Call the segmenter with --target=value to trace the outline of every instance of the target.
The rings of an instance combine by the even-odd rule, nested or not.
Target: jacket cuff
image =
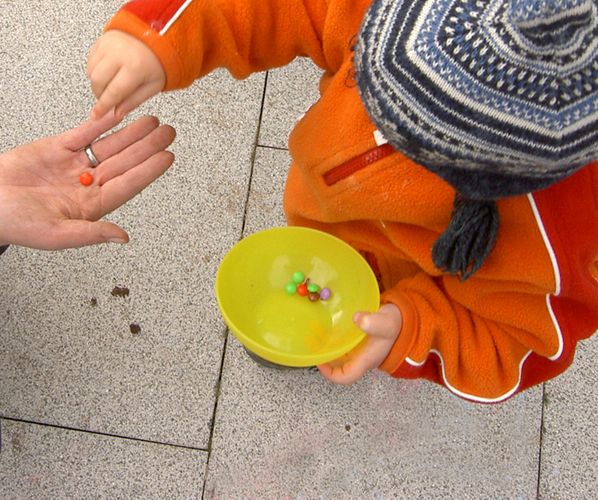
[[[125,10],[121,10],[108,22],[103,31],[116,30],[122,31],[138,39],[150,48],[158,58],[166,74],[166,83],[163,91],[176,89],[185,86],[181,70],[182,66],[175,47],[163,36],[154,30],[138,17],[131,13]]]
[[[416,311],[410,299],[401,291],[395,289],[391,289],[383,293],[381,297],[381,303],[391,303],[396,305],[401,312],[403,322],[401,331],[394,345],[386,358],[377,369],[387,372],[392,375],[405,360],[415,341],[419,323]]]

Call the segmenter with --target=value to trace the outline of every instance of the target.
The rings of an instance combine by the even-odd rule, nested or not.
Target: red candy
[[[307,296],[308,294],[307,284],[303,283],[297,286],[297,293],[302,296]]]
[[[81,184],[85,186],[89,186],[93,183],[94,179],[93,175],[89,172],[85,172],[80,175],[80,176],[79,180]]]

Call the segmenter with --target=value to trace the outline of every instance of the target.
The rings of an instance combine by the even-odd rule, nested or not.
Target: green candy
[[[319,285],[313,283],[309,283],[307,287],[309,292],[312,293],[316,293],[320,290],[320,286],[317,286]]]
[[[298,272],[293,273],[292,278],[293,282],[297,284],[302,284],[305,279],[305,277],[303,273],[298,271]]]
[[[287,293],[287,294],[291,295],[295,294],[297,289],[297,285],[294,283],[291,282],[286,284],[285,289]]]

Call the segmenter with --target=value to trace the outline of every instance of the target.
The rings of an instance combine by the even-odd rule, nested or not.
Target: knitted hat
[[[598,0],[374,0],[361,26],[354,56],[359,91],[370,116],[392,146],[451,184],[457,192],[451,224],[434,245],[433,254],[435,265],[465,279],[479,268],[493,247],[498,226],[496,199],[536,191],[566,177],[598,157]]]

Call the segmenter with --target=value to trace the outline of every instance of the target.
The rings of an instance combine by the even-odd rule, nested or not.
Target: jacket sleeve
[[[298,56],[308,56],[321,68],[340,66],[344,51],[349,50],[350,41],[358,29],[359,16],[355,16],[355,8],[365,11],[368,1],[360,0],[208,0],[135,0],[125,4],[106,26],[106,30],[117,29],[137,37],[149,46],[160,60],[167,74],[166,91],[184,87],[218,67],[227,68],[235,78],[243,78],[254,72],[285,65]],[[324,39],[347,41],[345,48],[334,42],[324,45]],[[325,37],[325,31],[336,33],[334,37]],[[344,19],[354,20],[350,22],[340,22]]]
[[[457,395],[479,402],[499,402],[526,388],[552,378],[565,370],[572,363],[577,342],[592,335],[598,328],[598,166],[594,163],[569,178],[546,190],[503,203],[502,216],[507,219],[502,236],[486,266],[464,283],[455,277],[421,273],[400,282],[382,294],[383,301],[397,304],[404,315],[404,328],[391,352],[380,368],[397,377],[423,377],[444,385]],[[526,255],[521,249],[533,248],[529,242],[535,238],[542,241],[545,250]],[[526,203],[530,220],[526,221]]]

